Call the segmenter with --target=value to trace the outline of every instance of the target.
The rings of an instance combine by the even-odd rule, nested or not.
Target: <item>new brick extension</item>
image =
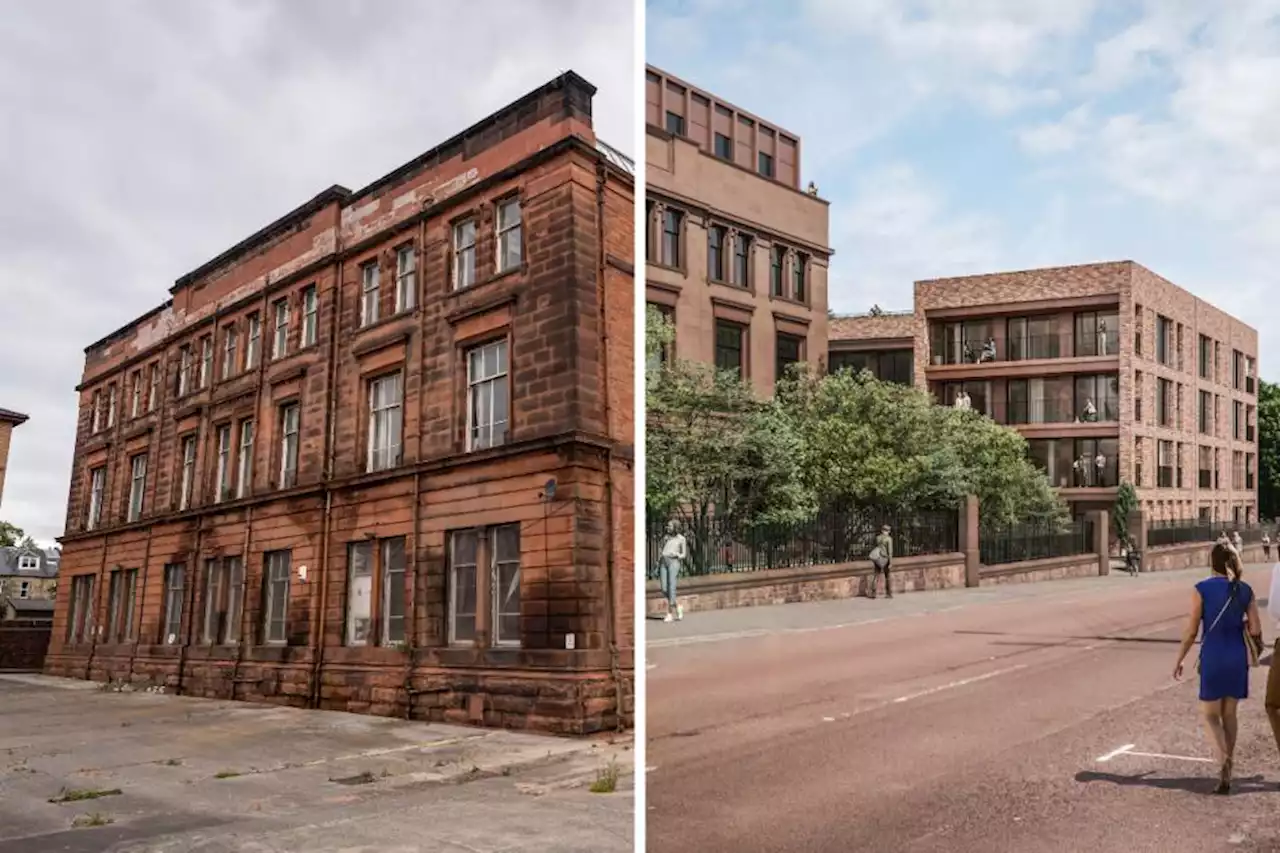
[[[58,604],[46,672],[83,678],[161,683],[184,694],[583,734],[631,722],[633,665],[633,173],[630,161],[596,140],[590,117],[594,86],[569,72],[359,191],[331,188],[175,283],[170,301],[87,349]]]

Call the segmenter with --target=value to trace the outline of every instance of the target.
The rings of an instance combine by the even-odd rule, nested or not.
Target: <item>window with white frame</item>
[[[245,369],[249,370],[257,367],[260,350],[261,338],[261,317],[255,312],[248,317],[248,331],[245,355]]]
[[[222,376],[224,380],[235,375],[237,371],[238,332],[234,324],[224,326],[224,348],[222,366]]]
[[[198,387],[202,389],[208,387],[212,379],[214,354],[213,335],[207,335],[201,338],[201,358],[198,377]]]
[[[303,292],[303,321],[301,339],[301,347],[305,348],[313,345],[317,342],[318,322],[318,292],[315,285],[310,285]]]
[[[380,272],[377,261],[372,261],[361,266],[361,276],[362,280],[361,295],[360,326],[365,327],[377,322],[379,318]]]
[[[113,427],[115,423],[117,410],[117,384],[111,383],[108,387],[107,420],[105,425],[109,428]]]
[[[240,430],[240,438],[238,476],[236,498],[246,497],[251,492],[254,433],[254,422],[250,420],[241,421]]]
[[[374,645],[387,646],[403,643],[405,639],[406,587],[406,541],[403,536],[378,540],[368,540],[350,543],[348,547],[348,583],[346,644],[352,646]]]
[[[105,486],[106,468],[105,466],[92,469],[90,473],[90,482],[88,514],[86,524],[86,529],[90,530],[94,529],[100,524],[102,511]]]
[[[521,204],[519,198],[512,198],[499,203],[497,211],[497,236],[496,247],[497,251],[496,268],[499,273],[505,272],[520,266],[522,259],[522,233]]]
[[[91,420],[91,433],[95,434],[102,430],[103,418],[103,399],[101,391],[94,391],[91,400],[91,405],[92,409]]]
[[[31,582],[25,580],[20,582],[19,589],[19,599],[26,599],[30,598]]]
[[[38,556],[33,554],[21,554],[18,560],[18,572],[35,572],[40,570],[40,560]]]
[[[195,473],[197,438],[195,434],[182,437],[182,451],[180,485],[179,506],[179,511],[188,509],[191,505],[195,479]]]
[[[373,380],[369,385],[368,468],[370,472],[389,469],[399,464],[400,458],[402,426],[402,415],[401,374],[397,372]]]
[[[477,226],[474,218],[454,225],[453,232],[453,276],[455,289],[463,289],[474,285],[476,280],[476,242]]]
[[[137,418],[141,414],[142,408],[143,382],[142,372],[139,370],[133,372],[131,378],[130,418]]]
[[[204,607],[201,639],[204,644],[236,645],[239,641],[239,629],[244,583],[243,565],[240,556],[207,559],[205,564]]]
[[[160,388],[161,374],[160,365],[157,363],[150,366],[150,388],[147,407],[148,412],[155,411],[158,405]]]
[[[229,424],[218,427],[217,436],[217,469],[215,501],[219,502],[228,499],[231,494],[231,428]]]
[[[261,634],[264,644],[282,645],[288,642],[287,627],[291,558],[291,550],[267,552],[264,558],[263,593],[263,603]]]
[[[163,607],[161,625],[161,644],[174,645],[181,642],[183,610],[183,597],[185,577],[185,565],[178,563],[166,565],[164,570]]]
[[[281,359],[287,355],[289,322],[290,316],[288,299],[280,299],[274,303],[274,333],[272,359]]]
[[[488,618],[488,633],[492,645],[517,646],[521,643],[520,608],[520,530],[518,524],[454,531],[450,538],[450,560],[448,580],[448,640],[451,645],[474,645],[478,638],[478,614],[485,613]],[[479,570],[488,572],[487,600],[480,600]]]
[[[505,339],[471,349],[467,354],[468,378],[468,450],[477,450],[500,445],[506,442],[509,416],[508,349]]]
[[[135,455],[131,459],[131,475],[128,510],[128,522],[136,522],[142,517],[147,468],[147,453]]]
[[[412,244],[406,244],[398,248],[396,252],[397,277],[396,298],[395,309],[397,313],[413,309],[416,304],[416,253]]]
[[[281,464],[279,484],[281,488],[289,488],[296,484],[299,448],[300,407],[298,403],[284,405],[280,410]]]
[[[179,397],[186,395],[191,389],[192,356],[191,347],[188,345],[183,345],[179,351],[179,369],[177,391]]]

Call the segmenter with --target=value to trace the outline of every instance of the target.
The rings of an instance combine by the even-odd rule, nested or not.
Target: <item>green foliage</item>
[[[1138,508],[1139,502],[1136,490],[1132,483],[1125,481],[1120,484],[1112,512],[1112,521],[1117,541],[1122,541],[1128,537],[1128,519]]]
[[[1260,380],[1258,387],[1258,402],[1257,421],[1259,448],[1259,518],[1269,519],[1280,516],[1280,386]]]
[[[23,530],[7,522],[0,521],[0,547],[11,547],[17,545],[24,540],[25,535]]]
[[[1028,460],[1025,440],[1016,431],[997,424],[976,412],[935,405],[928,395],[916,389],[878,381],[869,374],[844,371],[825,377],[806,372],[781,385],[773,406],[781,419],[790,420],[803,445],[803,479],[821,506],[869,503],[905,509],[914,507],[957,508],[968,493],[979,496],[983,524],[994,526],[1025,520],[1059,520],[1065,516],[1064,506],[1042,473]]]

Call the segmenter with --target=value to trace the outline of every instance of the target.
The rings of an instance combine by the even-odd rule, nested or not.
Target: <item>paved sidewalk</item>
[[[631,738],[574,740],[513,732],[419,723],[384,718],[141,693],[111,693],[92,683],[39,676],[0,675],[0,853],[119,850],[140,853],[262,851],[433,851],[465,853],[552,851],[591,853],[632,850]],[[617,771],[617,792],[590,794],[590,783]]]
[[[1060,597],[1064,604],[1087,597],[1104,597],[1121,588],[1179,585],[1190,587],[1197,579],[1206,575],[1207,569],[1147,573],[1133,576],[1120,572],[1103,577],[1007,584],[971,589],[964,588],[899,594],[892,599],[881,597],[875,600],[862,597],[846,599],[736,608],[689,613],[682,622],[667,623],[653,619],[647,620],[647,646],[654,648],[739,639],[779,633],[800,632],[872,623],[891,618],[928,615],[980,604],[1000,604]],[[1255,591],[1265,601],[1271,566],[1256,564],[1245,567],[1245,580],[1264,578]]]

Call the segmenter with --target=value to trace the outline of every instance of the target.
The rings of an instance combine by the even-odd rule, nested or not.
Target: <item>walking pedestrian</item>
[[[1244,544],[1241,535],[1238,530],[1232,532],[1231,539],[1231,544],[1241,559],[1243,565],[1243,554]]]
[[[687,558],[687,541],[674,520],[668,524],[667,534],[662,544],[660,562],[660,582],[667,600],[667,611],[663,621],[668,623],[683,619],[683,608],[677,601],[677,579],[683,565]]]
[[[1237,710],[1239,701],[1248,697],[1250,663],[1261,644],[1261,631],[1254,591],[1241,580],[1242,567],[1239,555],[1228,546],[1218,544],[1211,553],[1212,575],[1195,585],[1191,611],[1184,631],[1173,675],[1179,681],[1183,674],[1183,661],[1203,628],[1198,667],[1200,678],[1199,697],[1202,717],[1221,763],[1217,795],[1230,793],[1233,758],[1238,732]]]
[[[1267,610],[1275,628],[1276,634],[1270,666],[1264,703],[1266,711],[1278,749],[1280,751],[1280,661],[1276,661],[1280,654],[1280,565],[1275,565],[1272,570],[1267,606]]]
[[[1264,552],[1264,558],[1267,562],[1271,560],[1271,539],[1268,533],[1264,532],[1261,540]]]
[[[873,575],[870,596],[874,600],[877,596],[877,588],[880,575],[884,577],[885,589],[887,598],[893,597],[890,573],[893,554],[893,546],[890,525],[884,524],[875,541],[875,545],[869,557],[873,565]]]

